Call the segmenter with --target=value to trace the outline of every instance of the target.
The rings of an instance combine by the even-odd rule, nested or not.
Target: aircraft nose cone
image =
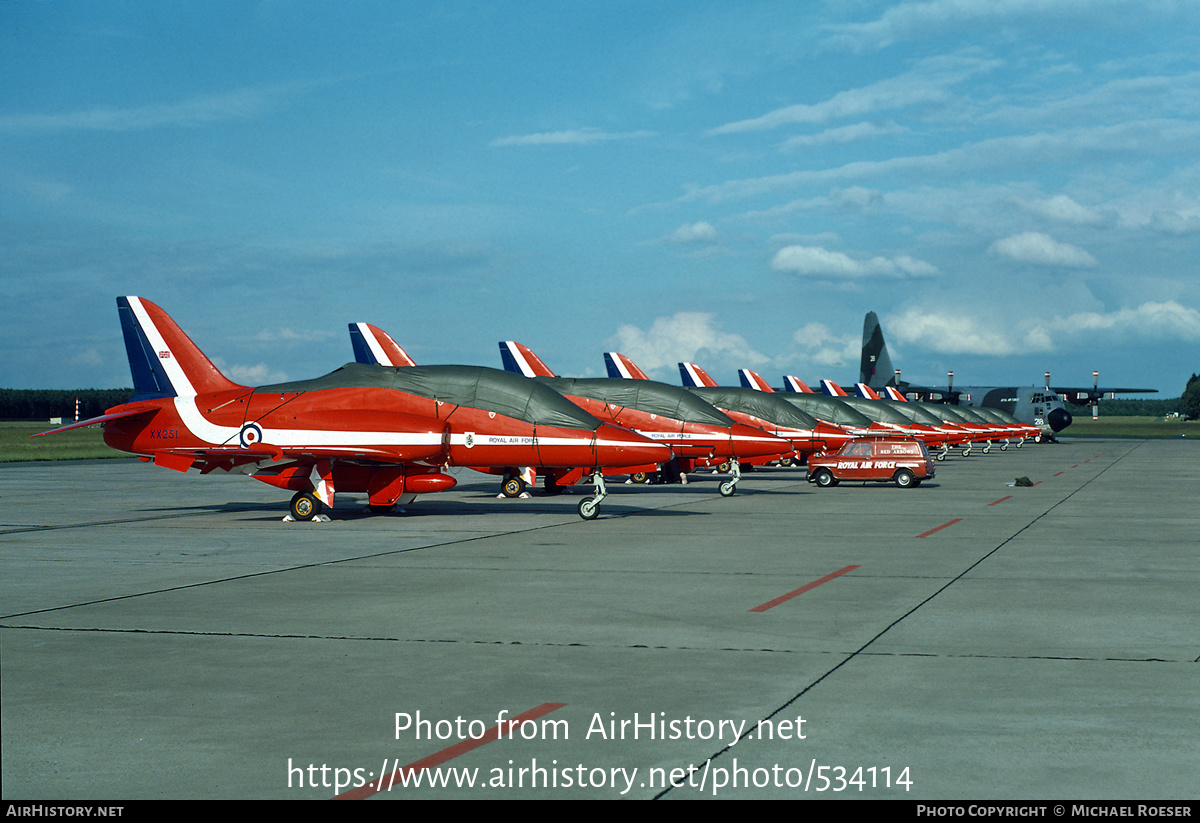
[[[792,451],[793,447],[790,442],[767,432],[762,429],[736,422],[731,428],[731,436],[733,440],[735,454],[739,457],[778,455],[786,454]]]
[[[1071,414],[1062,408],[1055,408],[1048,413],[1047,417],[1047,421],[1052,430],[1056,432],[1060,432],[1071,424],[1073,418]]]
[[[606,424],[597,431],[596,442],[596,457],[598,466],[633,466],[665,463],[671,459],[672,453],[669,447],[629,430]]]

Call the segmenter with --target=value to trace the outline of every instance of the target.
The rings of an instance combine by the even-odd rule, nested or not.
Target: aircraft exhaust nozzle
[[[673,457],[670,447],[629,430],[605,423],[596,431],[596,464],[601,467],[610,466],[615,467],[665,463]]]
[[[736,422],[731,428],[731,438],[733,442],[734,452],[737,457],[748,457],[778,455],[783,455],[791,452],[795,449],[790,441],[771,434],[759,428]]]
[[[1071,423],[1073,419],[1072,415],[1063,408],[1055,408],[1048,413],[1047,417],[1047,421],[1051,429],[1055,432],[1059,432],[1068,427]]]

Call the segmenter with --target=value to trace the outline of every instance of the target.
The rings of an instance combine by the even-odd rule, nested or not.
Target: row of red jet
[[[529,349],[513,342],[500,344],[508,371],[469,366],[417,366],[389,336],[367,323],[349,326],[358,361],[317,379],[254,387],[241,386],[226,378],[161,308],[147,300],[130,296],[116,299],[135,391],[130,401],[97,417],[58,428],[46,434],[102,423],[108,446],[177,471],[241,473],[294,494],[289,508],[293,519],[313,519],[342,492],[366,493],[372,510],[386,511],[421,494],[447,490],[457,483],[448,469],[463,466],[504,476],[504,492],[517,495],[539,473],[552,492],[590,477],[595,492],[578,503],[580,516],[592,520],[607,492],[604,475],[623,474],[672,480],[699,466],[730,465],[733,475],[719,486],[722,495],[733,495],[742,465],[794,460],[839,447],[848,438],[884,428],[868,420],[866,427],[833,424],[779,399],[799,394],[720,388],[710,381],[689,390],[651,381],[623,357],[632,372],[617,379],[558,379]],[[1018,436],[994,430],[970,434],[971,440]],[[935,443],[959,442],[940,432]],[[936,437],[913,428],[914,436]]]

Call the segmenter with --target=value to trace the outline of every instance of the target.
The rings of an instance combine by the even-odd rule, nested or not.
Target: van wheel
[[[821,468],[817,470],[814,475],[814,481],[819,487],[826,488],[837,485],[838,481],[828,469]]]
[[[901,488],[908,488],[916,485],[916,479],[914,474],[908,469],[901,469],[895,475],[894,480],[897,486]]]

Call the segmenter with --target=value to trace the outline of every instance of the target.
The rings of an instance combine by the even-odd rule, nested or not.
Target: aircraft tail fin
[[[527,377],[536,377],[540,376],[553,377],[557,375],[535,354],[527,346],[514,341],[500,341],[499,346],[505,371],[521,374]]]
[[[814,393],[812,389],[803,381],[797,377],[790,375],[784,375],[784,389],[788,392]]]
[[[875,389],[895,384],[895,375],[879,321],[875,312],[869,312],[865,315],[859,381]]]
[[[132,400],[194,396],[198,394],[244,388],[226,378],[195,344],[162,309],[150,301],[135,296],[117,297],[118,310],[135,390]]]
[[[635,364],[628,357],[616,352],[605,352],[604,357],[608,376],[613,378],[649,380],[648,376]]]
[[[888,386],[884,388],[884,392],[890,400],[902,402],[908,402],[907,398],[896,387]]]
[[[774,392],[768,381],[755,371],[748,369],[739,369],[740,384],[744,387],[766,392]]]
[[[849,396],[841,386],[834,382],[823,378],[820,382],[823,393],[828,396],[841,397]]]
[[[376,364],[397,367],[409,367],[417,365],[390,335],[375,326],[365,323],[350,323],[348,326],[356,362],[369,365]]]
[[[693,387],[714,387],[718,385],[702,368],[695,364],[681,362],[678,364],[682,381],[682,385]]]
[[[881,399],[880,395],[873,389],[865,383],[860,382],[855,385],[855,389],[857,396],[866,399],[877,400]]]

